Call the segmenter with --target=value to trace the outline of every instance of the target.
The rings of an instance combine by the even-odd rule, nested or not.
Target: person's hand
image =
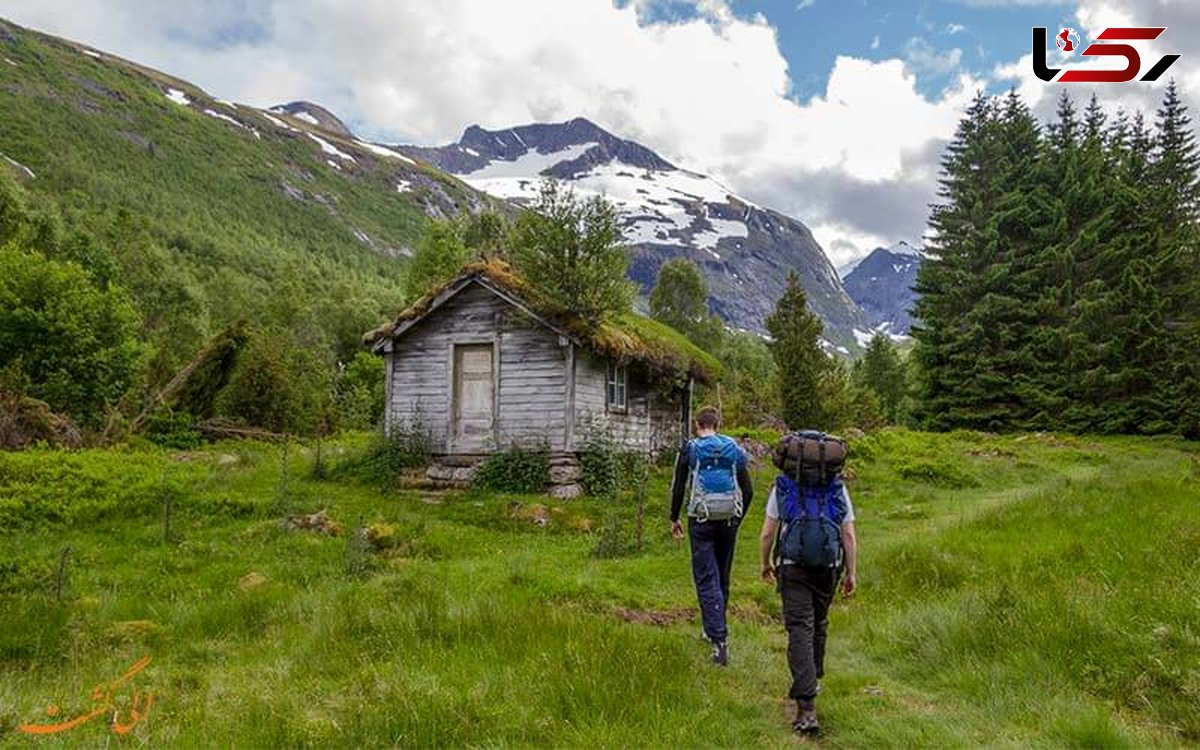
[[[762,564],[761,573],[761,577],[764,582],[770,584],[775,583],[776,577],[774,567],[769,563]]]
[[[842,587],[843,598],[847,599],[852,597],[856,590],[856,574],[847,574],[843,579],[841,587]]]
[[[684,537],[684,530],[682,524],[679,520],[673,520],[671,526],[671,534],[674,540],[681,541]]]

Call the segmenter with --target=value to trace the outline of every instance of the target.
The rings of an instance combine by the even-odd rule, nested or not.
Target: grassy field
[[[852,469],[862,551],[859,596],[834,608],[828,674],[820,702],[825,732],[816,744],[791,737],[787,721],[785,643],[775,592],[758,581],[755,543],[764,502],[754,501],[735,567],[730,669],[710,667],[695,616],[687,553],[666,534],[666,475],[653,477],[642,551],[632,549],[636,513],[630,500],[547,503],[544,498],[386,490],[347,479],[313,479],[313,450],[244,443],[185,453],[133,448],[67,454],[39,450],[0,457],[0,746],[94,746],[117,741],[102,716],[61,734],[30,738],[18,725],[63,721],[92,710],[91,691],[148,654],[151,663],[114,694],[119,721],[127,722],[132,690],[154,693],[154,707],[123,741],[153,747],[529,746],[678,747],[707,746],[1172,747],[1200,744],[1200,456],[1196,446],[1167,440],[918,434],[892,430],[856,442]],[[282,514],[322,509],[345,527],[339,537],[280,528]],[[333,474],[365,441],[351,438],[322,448]],[[374,527],[374,543],[353,542],[359,523]],[[765,469],[756,475],[762,493],[772,477]]]

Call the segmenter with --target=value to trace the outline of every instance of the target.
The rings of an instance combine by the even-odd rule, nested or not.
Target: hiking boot
[[[728,662],[728,646],[726,641],[713,642],[711,660],[715,665],[722,666],[727,666]]]
[[[816,734],[819,730],[819,724],[814,703],[810,701],[797,701],[797,713],[792,725],[794,733],[807,734]]]

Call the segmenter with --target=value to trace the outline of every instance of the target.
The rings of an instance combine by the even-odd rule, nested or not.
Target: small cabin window
[[[627,407],[627,394],[628,378],[627,367],[609,363],[607,371],[606,405],[609,410],[624,411]]]

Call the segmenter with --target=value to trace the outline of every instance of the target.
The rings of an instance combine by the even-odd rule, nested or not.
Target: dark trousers
[[[716,642],[724,642],[728,636],[726,613],[729,596],[731,569],[740,520],[700,522],[689,518],[689,534],[693,575],[700,607],[704,631],[709,640]]]
[[[788,660],[793,682],[788,695],[793,699],[811,701],[817,693],[817,680],[825,674],[823,669],[829,609],[837,582],[838,571],[806,568],[791,564],[778,566],[777,575],[782,601],[783,621],[788,634]]]

